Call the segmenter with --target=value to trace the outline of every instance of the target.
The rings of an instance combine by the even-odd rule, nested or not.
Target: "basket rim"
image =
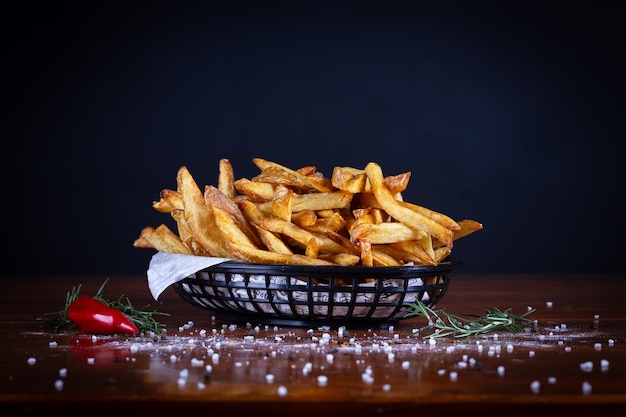
[[[392,276],[396,278],[412,278],[419,276],[450,272],[464,265],[464,261],[452,258],[449,258],[435,266],[420,265],[412,266],[378,266],[374,267],[358,266],[322,265],[256,264],[235,260],[225,262],[202,269],[201,271],[208,272],[238,273],[247,274],[292,275],[303,275],[314,277],[323,276],[327,277],[372,278],[380,278]]]

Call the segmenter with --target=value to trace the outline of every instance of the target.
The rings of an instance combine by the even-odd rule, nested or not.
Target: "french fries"
[[[157,227],[145,226],[132,245],[138,248],[150,248],[162,252],[230,258],[252,263],[273,264],[360,266],[374,267],[413,265],[437,265],[451,254],[454,241],[483,229],[482,223],[468,219],[456,221],[444,214],[404,200],[402,194],[408,187],[411,172],[385,177],[380,166],[372,161],[362,169],[344,166],[335,167],[330,178],[326,177],[313,166],[292,169],[275,162],[255,157],[252,162],[262,171],[252,179],[236,178],[229,159],[221,158],[217,186],[207,185],[201,188],[184,165],[177,171],[177,190],[163,189],[152,207],[159,212],[170,215],[176,226],[175,231],[164,224]]]

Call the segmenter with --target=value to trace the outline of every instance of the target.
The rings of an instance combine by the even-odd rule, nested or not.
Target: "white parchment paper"
[[[232,260],[233,259],[189,255],[158,252],[151,259],[147,273],[149,288],[154,299],[157,300],[164,290],[171,285],[205,268],[221,263]]]

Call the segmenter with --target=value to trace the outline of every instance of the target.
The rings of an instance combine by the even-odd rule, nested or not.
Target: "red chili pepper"
[[[122,311],[112,308],[89,296],[79,296],[72,302],[67,309],[67,318],[78,327],[82,330],[93,334],[110,335],[120,333],[128,333],[135,334],[139,333],[138,329]]]

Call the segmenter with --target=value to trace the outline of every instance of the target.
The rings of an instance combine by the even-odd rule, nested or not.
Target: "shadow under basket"
[[[447,291],[453,270],[461,266],[463,261],[448,259],[436,266],[369,267],[278,265],[252,264],[234,261],[218,264],[200,271],[174,284],[175,291],[185,300],[195,306],[213,311],[219,319],[256,324],[267,324],[304,327],[327,325],[342,325],[348,327],[370,326],[374,324],[392,325],[403,319],[407,311],[407,304],[419,300],[429,307],[435,306]]]

